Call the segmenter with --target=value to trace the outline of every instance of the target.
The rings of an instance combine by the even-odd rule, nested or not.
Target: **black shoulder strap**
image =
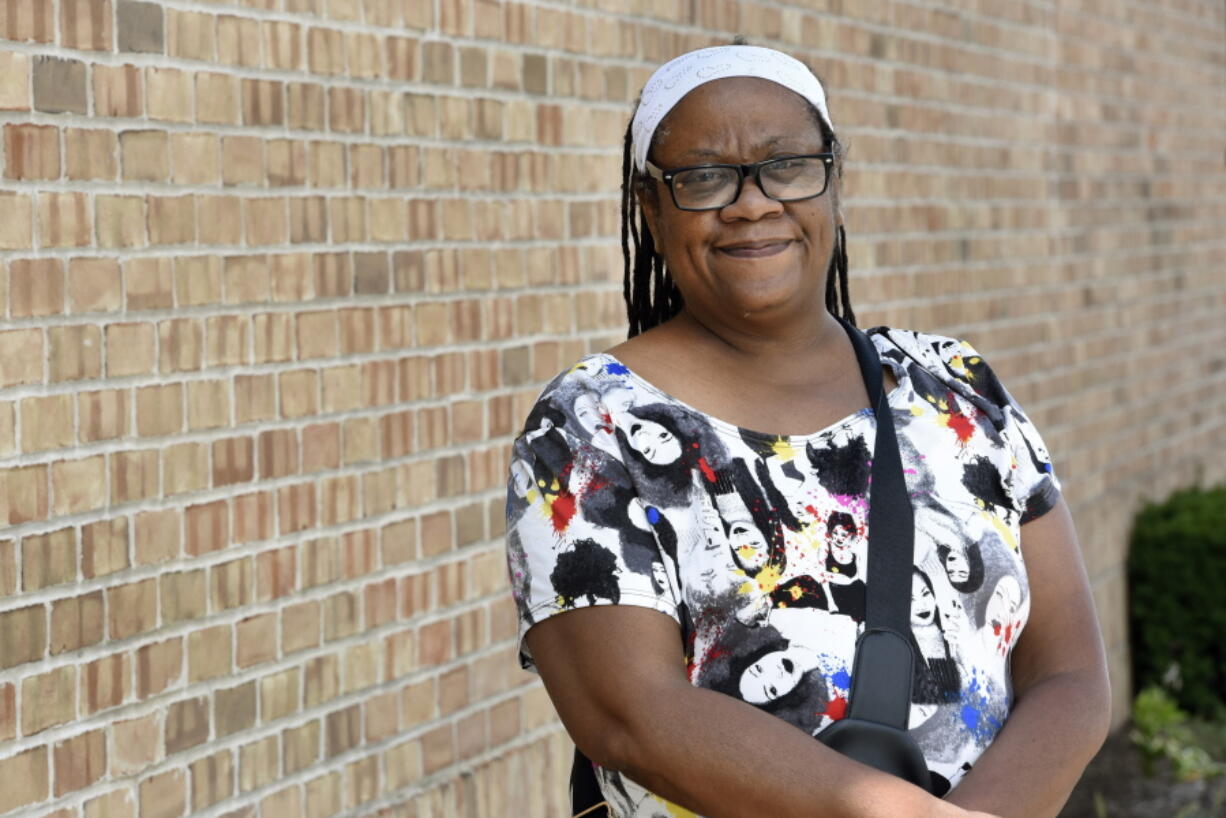
[[[868,522],[869,541],[867,563],[865,632],[858,645],[852,682],[849,716],[905,729],[909,710],[912,675],[898,670],[913,666],[910,631],[911,580],[914,545],[914,516],[905,481],[892,413],[884,389],[880,358],[872,341],[864,332],[844,322],[843,326],[853,345],[876,420],[876,437],[871,468]]]

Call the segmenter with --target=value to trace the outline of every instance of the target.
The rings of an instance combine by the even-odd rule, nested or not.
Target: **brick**
[[[75,247],[91,245],[93,236],[93,216],[91,212],[89,197],[82,193],[61,193],[45,192],[38,196],[38,218],[40,245],[54,247]]]
[[[118,51],[126,52],[162,53],[164,49],[164,33],[163,12],[160,5],[150,2],[139,2],[135,0],[117,0],[115,12]]]
[[[282,609],[283,651],[285,655],[320,645],[321,607],[317,601],[309,600],[297,604],[289,605]]]
[[[234,378],[235,404],[235,422],[240,424],[254,421],[271,419],[276,416],[276,386],[273,374],[265,375],[239,375]]]
[[[263,24],[265,60],[267,67],[287,71],[300,70],[303,66],[302,33],[301,26],[294,23],[278,21],[270,21]]]
[[[112,22],[114,18],[113,8],[110,0],[59,0],[61,44],[68,48],[99,51],[113,51],[113,37]]]
[[[22,539],[22,581],[24,590],[30,591],[77,580],[77,544],[75,528],[69,527],[45,534],[28,536]]]
[[[0,331],[0,386],[11,386],[24,383],[37,383],[43,380],[44,339],[42,330],[37,329],[20,329],[16,330]]]
[[[373,461],[378,458],[378,449],[376,427],[373,419],[368,417],[348,419],[344,425],[344,461],[347,465],[357,463]]]
[[[286,729],[281,732],[283,760],[286,776],[312,765],[319,760],[320,732],[320,721],[313,720],[296,727]]]
[[[15,179],[58,179],[61,173],[59,135],[59,129],[55,127],[29,124],[5,124],[4,129],[5,177]]]
[[[13,755],[0,761],[0,780],[7,782],[5,787],[0,788],[0,809],[6,812],[41,801],[49,797],[49,767],[47,747],[41,746]]]
[[[122,179],[129,181],[142,181],[165,182],[169,176],[169,158],[167,132],[154,130],[124,131],[119,136],[121,155]]]
[[[162,452],[162,471],[165,476],[163,491],[166,496],[202,490],[209,486],[208,445],[202,442],[185,442],[165,447]],[[138,533],[138,548],[144,544],[143,539]]]
[[[298,360],[314,358],[333,357],[338,353],[338,336],[337,317],[335,311],[325,310],[313,312],[299,313],[296,317],[296,327],[298,342]]]
[[[185,771],[178,769],[173,769],[143,779],[139,786],[139,815],[143,818],[176,818],[184,813],[187,801]]]
[[[323,616],[324,624],[324,638],[326,642],[332,641],[349,636],[357,632],[360,626],[360,607],[357,600],[357,592],[342,592],[333,595],[324,600]]]
[[[100,247],[113,248],[137,248],[147,246],[148,242],[145,197],[141,196],[124,196],[98,195],[95,199],[95,219],[97,243]],[[114,295],[118,295],[121,291],[117,288]]]
[[[297,589],[295,577],[296,571],[295,547],[287,547],[271,551],[266,551],[256,556],[256,579],[255,600],[261,602],[284,597]]]
[[[177,622],[194,620],[204,616],[207,610],[206,573],[204,569],[163,574],[160,578],[160,586],[162,617],[164,623],[169,624]]]
[[[82,553],[82,572],[84,577],[91,578],[108,574],[128,567],[128,531],[126,518],[119,517],[90,524],[82,527],[81,533]]]
[[[274,498],[272,492],[257,492],[233,498],[233,523],[234,529],[232,538],[235,543],[240,543],[264,540],[274,536]]]
[[[324,87],[310,83],[287,83],[287,115],[289,127],[293,129],[318,131],[324,129],[325,119],[325,108]]]
[[[232,650],[232,630],[230,625],[223,624],[192,631],[188,636],[188,665],[189,681],[194,682],[226,676],[232,672],[231,654]],[[219,737],[223,734],[219,714],[217,731]]]
[[[116,505],[157,496],[160,477],[159,454],[157,449],[136,450],[112,453],[110,465],[111,503]]]
[[[239,668],[246,668],[274,660],[277,655],[277,617],[275,613],[265,613],[244,618],[236,624],[236,663]]]
[[[238,197],[228,196],[197,196],[198,241],[202,244],[215,245],[227,245],[242,243],[242,232],[241,203]],[[213,256],[209,261],[212,267],[216,268],[219,281],[218,289],[221,289],[222,260]],[[219,296],[209,302],[214,303],[221,301]]]
[[[66,174],[69,179],[78,180],[112,180],[116,178],[118,170],[118,142],[114,131],[95,129],[67,128],[63,131]]]
[[[147,68],[145,82],[146,90],[146,113],[149,119],[185,123],[193,122],[195,115],[192,92],[194,84],[192,72],[169,68]]]
[[[0,224],[0,249],[27,249],[33,245],[33,204],[31,195],[18,193],[0,193],[0,212],[6,213],[7,219]]]
[[[360,706],[356,704],[328,714],[325,719],[325,758],[332,758],[356,746],[360,740],[361,732],[361,715]]]
[[[0,540],[0,594],[10,597],[16,592],[18,585],[18,575],[16,559],[17,548],[14,539]]]
[[[72,313],[112,312],[119,309],[122,302],[121,278],[117,261],[112,259],[76,258],[69,262],[67,273],[67,291],[69,308]]]
[[[55,500],[54,510],[56,514],[71,514],[94,510],[103,507],[106,502],[106,465],[104,455],[69,461],[56,462],[52,466],[52,489]]]
[[[143,75],[140,69],[133,65],[112,66],[99,64],[92,67],[92,75],[94,107],[94,115],[103,117],[138,118],[143,113],[142,102],[144,91]]]
[[[262,432],[258,437],[259,471],[261,479],[282,477],[298,472],[298,444],[296,431],[292,429],[279,429]]]
[[[230,393],[228,380],[223,379],[218,380],[194,381],[187,383],[188,423],[189,429],[196,430],[222,427],[230,424]]]
[[[289,200],[290,241],[294,243],[323,242],[327,237],[327,213],[326,200],[322,197],[294,197]],[[287,275],[288,283],[297,281],[300,277],[308,281],[311,280],[300,274],[306,271],[300,267],[298,275],[291,276]]]
[[[9,51],[0,54],[0,110],[10,110],[25,111],[31,108],[29,89],[30,73],[29,55]]]
[[[348,693],[370,687],[380,682],[379,670],[380,658],[375,646],[369,643],[348,646],[345,650],[343,656],[345,667],[345,683],[343,692]]]
[[[107,350],[107,374],[111,377],[119,377],[153,372],[156,349],[154,328],[152,324],[139,323],[109,324],[105,330]]]
[[[109,628],[108,632],[110,640],[121,639],[147,632],[156,626],[157,614],[157,583],[155,577],[106,589]]]
[[[16,684],[5,683],[0,685],[0,741],[10,741],[17,737],[17,688]]]
[[[97,325],[79,325],[75,326],[50,327],[47,331],[50,344],[49,367],[51,381],[75,380],[100,377],[101,368],[101,333]]]
[[[244,219],[247,244],[251,246],[284,244],[289,236],[286,199],[278,197],[244,198]]]
[[[250,126],[274,126],[283,125],[285,121],[285,89],[283,83],[269,80],[243,79],[241,87],[242,98],[243,124]]]
[[[159,724],[160,714],[154,713],[142,717],[116,722],[111,726],[113,755],[111,759],[112,774],[119,776],[139,772],[157,761],[161,756],[161,742],[162,732]]]
[[[138,513],[133,519],[134,525],[133,541],[135,562],[139,565],[148,565],[175,559],[182,555],[182,538],[181,529],[183,514],[175,509],[163,509]]]
[[[225,299],[226,303],[253,303],[266,302],[269,297],[269,273],[266,255],[254,255],[252,256],[236,256],[226,257],[223,272]]]
[[[106,739],[104,731],[100,729],[81,734],[55,744],[53,753],[55,772],[55,785],[54,794],[58,797],[87,787],[101,779],[107,769]]]
[[[215,185],[221,182],[220,149],[220,138],[213,134],[187,133],[170,133],[171,181],[177,185]]]
[[[185,547],[189,555],[196,556],[225,547],[228,539],[228,508],[224,499],[209,503],[188,507],[185,513],[186,536]]]
[[[196,120],[203,124],[234,125],[239,124],[241,112],[239,82],[237,77],[218,73],[200,72],[195,75],[196,85]]]
[[[136,806],[131,792],[126,789],[116,789],[84,802],[84,818],[136,818]]]
[[[0,613],[0,643],[6,647],[0,654],[0,669],[5,669],[40,659],[44,656],[47,649],[47,615],[43,605],[34,605]]]
[[[22,680],[21,699],[21,728],[23,736],[31,736],[51,727],[72,721],[76,714],[77,667],[69,665],[41,674],[30,676]]]
[[[170,309],[173,305],[173,258],[137,258],[125,262],[124,267],[126,286],[126,302],[128,311],[152,309]]]
[[[315,414],[319,411],[318,404],[319,395],[318,374],[315,370],[298,370],[278,374],[281,418],[292,419]]]
[[[277,736],[273,735],[241,747],[239,751],[239,792],[245,792],[267,786],[277,779],[279,764],[279,750]]]
[[[181,681],[183,669],[183,640],[179,636],[165,641],[144,645],[136,651],[136,691],[139,698],[144,699],[166,690]]]
[[[193,762],[189,767],[191,775],[191,801],[193,810],[198,811],[233,795],[233,753],[229,748],[201,758]]]
[[[340,428],[338,424],[315,424],[304,427],[302,435],[303,441],[303,473],[309,473],[338,467],[340,463]]]
[[[82,442],[93,442],[121,437],[127,435],[129,428],[130,404],[127,390],[117,389],[81,393],[77,394],[77,407],[79,423],[79,437]]]
[[[260,63],[261,39],[258,21],[226,15],[217,17],[217,58],[220,63],[253,67],[258,67]]]
[[[169,384],[164,386],[149,386],[136,389],[137,433],[142,436],[161,436],[173,434],[181,431],[183,427],[183,392],[181,384]]]
[[[131,693],[131,657],[125,653],[116,653],[88,663],[82,667],[80,692],[82,713],[87,716],[122,704]],[[100,611],[97,619],[101,622]]]
[[[304,185],[306,181],[306,144],[300,141],[284,139],[273,139],[266,143],[267,166],[266,171],[269,185],[275,187],[298,187]]]
[[[19,403],[22,422],[22,451],[29,452],[59,448],[72,445],[74,439],[72,397],[69,393],[24,399]]]
[[[60,260],[55,258],[15,259],[9,264],[9,281],[10,313],[12,317],[35,317],[61,314],[64,308],[65,296],[64,271]]]
[[[201,306],[213,304],[221,300],[221,260],[214,256],[176,257],[174,266],[175,300],[179,306]],[[198,210],[200,219],[204,219],[209,216],[202,203],[214,197],[198,197]]]
[[[87,112],[86,65],[80,61],[46,56],[35,56],[33,62],[32,82],[34,108],[45,113],[71,113],[83,115]]]
[[[164,25],[167,56],[210,62],[215,59],[215,34],[214,17],[206,13],[173,9],[166,9]]]
[[[252,561],[248,558],[240,558],[212,567],[210,574],[210,608],[215,611],[230,609],[248,604],[252,594]]]
[[[306,708],[310,709],[333,699],[338,695],[339,685],[339,671],[337,658],[333,655],[323,655],[310,660],[306,664],[304,668],[304,704]]]
[[[192,243],[196,237],[196,196],[147,196],[149,235],[150,242],[155,245]]]
[[[208,740],[210,727],[209,708],[209,700],[207,696],[203,696],[171,703],[167,711],[165,725],[165,747],[167,755],[172,755],[199,745]]]
[[[255,681],[250,681],[235,687],[214,691],[214,724],[217,738],[221,738],[252,727],[256,722],[257,690]]]

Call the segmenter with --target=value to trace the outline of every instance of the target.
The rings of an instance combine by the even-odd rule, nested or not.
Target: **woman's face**
[[[654,192],[639,197],[653,237],[690,311],[696,315],[739,324],[751,315],[764,318],[819,309],[824,312],[824,288],[837,222],[837,178],[832,178],[826,192],[815,198],[784,204],[767,197],[751,179],[744,180],[738,200],[719,210],[692,212],[677,209],[664,183],[653,179]],[[663,170],[710,163],[746,164],[777,157],[823,152],[823,144],[818,125],[802,97],[782,86],[764,79],[739,77],[712,81],[690,91],[662,122],[650,159]]]
[[[581,426],[591,435],[595,435],[604,420],[604,413],[597,399],[589,393],[582,393],[575,400],[573,404],[573,411]]]
[[[750,517],[728,520],[728,538],[739,565],[744,569],[750,571],[757,571],[766,564],[769,554],[768,547],[764,536]]]
[[[1014,625],[1017,612],[1021,603],[1021,589],[1016,579],[1011,576],[1007,575],[1002,577],[995,587],[986,607],[986,622],[996,635],[1003,636]]]
[[[799,682],[803,672],[787,651],[774,651],[765,655],[747,668],[742,675],[739,686],[742,699],[751,704],[759,705],[771,702],[791,692]]]
[[[837,561],[844,564],[850,561],[852,554],[851,542],[854,536],[852,529],[842,525],[836,525],[830,533],[829,540],[831,547],[831,552]]]
[[[917,574],[912,574],[912,582],[911,622],[913,626],[926,626],[934,624],[935,620],[936,602],[932,591],[925,580]]]
[[[631,424],[628,437],[631,446],[643,456],[647,461],[656,465],[666,465],[677,461],[681,454],[681,445],[677,438],[665,427],[655,422],[640,418]]]
[[[964,552],[959,547],[953,547],[948,552],[944,561],[944,567],[951,583],[957,584],[964,583],[969,579],[970,571],[969,563]]]

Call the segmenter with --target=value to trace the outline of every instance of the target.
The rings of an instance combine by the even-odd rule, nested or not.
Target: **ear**
[[[640,185],[636,185],[635,194],[637,201],[652,237],[656,252],[660,253],[660,200],[656,180],[651,179]]]

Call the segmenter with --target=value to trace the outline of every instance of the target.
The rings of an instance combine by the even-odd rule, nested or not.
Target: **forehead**
[[[821,136],[815,117],[807,101],[799,94],[777,83],[755,77],[730,77],[703,84],[686,94],[661,122],[654,139],[659,147],[667,146],[669,155],[683,152],[694,155],[714,154],[734,146],[741,149],[763,148],[782,143],[800,143],[812,147]]]

